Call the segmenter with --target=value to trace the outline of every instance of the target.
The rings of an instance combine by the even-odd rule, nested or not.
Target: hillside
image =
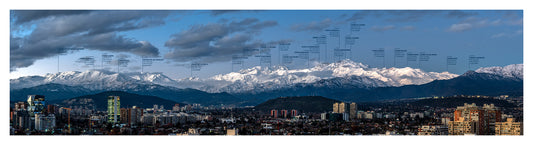
[[[47,101],[62,100],[68,99],[83,95],[93,94],[102,91],[91,91],[82,87],[76,86],[71,86],[59,84],[49,83],[51,84],[45,84],[33,87],[14,90],[10,90],[10,101],[24,101],[26,100],[28,95],[33,95],[35,94],[44,95]]]
[[[107,91],[109,92],[104,92],[96,94],[77,97],[59,102],[58,103],[65,106],[78,106],[92,108],[93,106],[98,110],[105,111],[107,106],[107,96],[120,96],[121,108],[136,106],[143,108],[152,108],[155,103],[160,106],[163,105],[165,106],[165,109],[171,109],[177,102],[160,98],[155,96],[148,96],[129,93],[118,91]],[[186,105],[179,102],[180,106]]]
[[[269,100],[256,106],[255,107],[256,110],[267,111],[269,111],[273,109],[279,109],[277,110],[286,109],[288,110],[295,109],[302,112],[321,112],[332,111],[332,104],[339,101],[319,96],[304,96],[300,97],[281,97],[274,99]]]
[[[447,97],[445,98],[439,98],[423,99],[415,101],[416,102],[409,103],[410,105],[419,106],[425,106],[440,107],[453,108],[459,106],[463,106],[465,102],[466,103],[470,103],[468,104],[474,103],[478,105],[478,106],[482,106],[484,104],[494,104],[495,106],[502,107],[515,107],[517,106],[504,100],[500,100],[489,98],[476,98],[456,97]]]

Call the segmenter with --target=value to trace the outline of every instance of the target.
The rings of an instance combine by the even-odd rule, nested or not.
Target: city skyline
[[[329,63],[345,59],[363,63],[373,68],[407,67],[420,68],[427,72],[443,72],[447,70],[460,75],[469,69],[474,70],[480,67],[501,66],[523,63],[522,10],[402,10],[398,11],[364,10],[273,10],[251,11],[211,11],[205,10],[163,11],[110,11],[106,10],[88,11],[51,11],[44,15],[32,15],[36,11],[12,10],[10,22],[11,27],[11,55],[10,78],[68,71],[85,71],[91,69],[104,69],[115,72],[161,72],[173,79],[192,77],[206,78],[219,74],[224,74],[260,65],[264,67],[282,65],[292,69],[307,68],[304,57],[308,59],[309,67],[322,63]],[[408,54],[423,54],[428,54],[426,61],[407,61]],[[289,63],[284,63],[281,54],[296,58]],[[288,51],[281,51],[280,44],[291,43]],[[358,37],[351,49],[347,37]],[[106,14],[113,14],[107,18],[96,21],[91,20]],[[449,56],[456,58],[454,65],[447,65]],[[307,46],[319,46],[318,51],[305,50]],[[355,31],[351,24],[362,24],[359,31]],[[325,44],[317,42],[320,36],[326,36]],[[404,51],[399,51],[403,57],[396,57],[394,53],[397,48]],[[247,58],[242,62],[231,59],[240,57]],[[102,57],[103,54],[114,56],[108,60]],[[477,60],[469,60],[470,56],[484,58]],[[66,25],[75,21],[84,25]],[[55,37],[42,37],[43,33],[57,36]],[[56,29],[42,29],[50,26],[56,26]],[[266,48],[270,53],[259,53]],[[385,54],[378,54],[382,47]],[[143,65],[142,56],[147,57]],[[469,61],[480,61],[470,65]],[[44,50],[48,53],[35,53]],[[47,42],[56,42],[53,46]],[[336,29],[341,34],[334,34]]]

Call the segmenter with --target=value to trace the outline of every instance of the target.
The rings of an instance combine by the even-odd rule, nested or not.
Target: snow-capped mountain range
[[[516,79],[523,80],[523,64],[513,64],[503,67],[496,66],[494,67],[486,67],[477,69],[475,72],[482,73],[487,73],[502,76],[506,78],[512,78]]]
[[[348,60],[344,60],[336,63],[322,64],[306,69],[289,69],[283,66],[263,67],[258,66],[238,71],[225,74],[221,74],[208,78],[203,79],[195,78],[187,78],[175,80],[168,77],[161,73],[118,73],[102,70],[91,70],[83,72],[73,71],[50,74],[43,76],[28,76],[10,80],[11,89],[17,89],[26,88],[49,83],[54,83],[75,86],[81,86],[93,90],[113,89],[133,87],[137,84],[155,84],[180,88],[191,88],[213,93],[219,92],[240,93],[253,91],[258,92],[291,87],[300,84],[312,84],[320,83],[320,85],[337,85],[356,86],[362,88],[386,87],[391,86],[416,85],[428,83],[434,80],[444,80],[457,77],[459,75],[446,72],[426,72],[421,70],[408,67],[402,68],[370,68],[366,65]],[[523,78],[522,71],[523,64],[517,64],[504,67],[495,67],[481,68],[475,71],[494,74],[499,74],[503,76],[512,77]],[[324,79],[331,82],[324,83]]]

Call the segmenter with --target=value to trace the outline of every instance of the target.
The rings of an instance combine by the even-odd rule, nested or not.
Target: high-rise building
[[[120,97],[118,96],[109,96],[108,99],[108,110],[107,108],[108,116],[108,122],[113,123],[119,123],[120,121]]]
[[[339,102],[338,104],[337,102],[333,104],[333,113],[338,113],[339,111]]]
[[[58,109],[56,105],[47,105],[46,113],[47,112],[49,114],[56,114],[57,110]]]
[[[141,120],[142,115],[143,117],[143,109],[141,108],[139,108],[135,106],[133,106],[133,108],[131,110],[131,124],[136,124],[140,122]]]
[[[350,115],[350,119],[355,119],[357,114],[357,104],[355,102],[351,102],[353,103],[350,103],[350,107],[349,111]]]
[[[501,115],[502,114],[500,108],[495,106],[494,107],[494,104],[487,105],[489,104],[484,104],[482,108],[485,111],[486,125],[488,125],[488,129],[489,128],[487,132],[492,135],[494,134],[495,130],[495,123],[497,122],[501,122],[503,121]]]
[[[44,131],[46,132],[51,131],[55,128],[56,124],[56,119],[54,115],[55,114],[46,114],[38,113],[36,114],[35,115],[35,129],[40,131]]]
[[[34,124],[34,122],[30,122],[30,116],[28,112],[29,111],[20,110],[19,111],[15,111],[13,114],[13,127],[19,128],[17,127],[24,128],[31,128],[31,124]]]
[[[124,124],[131,125],[132,122],[131,117],[132,109],[130,108],[121,108],[120,111],[120,123]]]
[[[470,104],[465,103],[464,106],[458,106],[454,113],[454,121],[449,122],[449,124],[459,121],[462,117],[463,122],[477,122],[472,124],[475,125],[472,132],[478,135],[489,135],[494,134],[494,128],[495,122],[501,121],[501,112],[499,108],[494,106],[493,104],[489,105],[486,104],[482,107],[476,106],[476,103]],[[454,130],[450,127],[449,129]]]
[[[291,116],[293,117],[298,116],[298,111],[294,109],[292,109],[291,112]]]
[[[27,109],[30,113],[31,116],[34,116],[35,113],[44,113],[45,109],[45,96],[41,95],[28,95],[27,101],[28,105],[28,109]]]
[[[177,112],[181,111],[180,110],[179,104],[175,104],[172,108],[172,111]]]
[[[272,111],[271,109],[271,117],[276,118],[278,117],[278,110],[273,109]]]
[[[26,110],[27,108],[27,103],[25,102],[18,102],[16,103],[15,104],[15,111]]]
[[[479,134],[479,130],[480,131],[478,128],[479,126],[477,121],[466,120],[466,119],[462,117],[458,117],[456,121],[452,121],[448,123],[448,134],[451,135],[460,135],[475,134]]]
[[[342,102],[340,103],[339,104],[339,110],[338,108],[339,112],[337,113],[347,113],[348,111],[348,107],[349,107],[347,103]]]
[[[281,110],[281,115],[283,118],[287,118],[288,116],[288,110]]]
[[[334,103],[333,106],[333,113],[348,113],[348,108],[349,110],[348,106],[349,107],[347,103],[341,102],[339,103]]]
[[[496,122],[495,125],[495,135],[523,135],[523,127],[522,122],[514,122],[514,118],[507,118],[507,121],[505,122]]]

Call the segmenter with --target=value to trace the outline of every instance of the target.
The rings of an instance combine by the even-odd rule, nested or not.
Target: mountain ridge
[[[263,67],[258,66],[238,71],[225,74],[221,74],[205,79],[199,79],[187,78],[175,80],[168,77],[161,73],[117,73],[105,70],[90,70],[82,72],[77,71],[73,71],[50,74],[43,76],[28,76],[10,80],[11,89],[16,89],[27,88],[44,84],[51,83],[63,84],[73,86],[81,86],[92,90],[119,89],[123,86],[135,84],[154,84],[179,88],[190,88],[212,93],[218,93],[222,92],[233,93],[240,93],[253,91],[257,92],[273,90],[292,87],[298,84],[310,84],[324,80],[335,78],[346,85],[368,88],[394,86],[400,86],[412,84],[422,84],[437,80],[449,79],[459,76],[446,72],[439,73],[435,72],[426,72],[419,69],[414,69],[409,67],[401,68],[370,68],[366,65],[348,60],[344,60],[336,63],[322,64],[306,69],[289,69],[283,66]],[[364,82],[356,82],[350,81],[354,76],[365,77]]]

